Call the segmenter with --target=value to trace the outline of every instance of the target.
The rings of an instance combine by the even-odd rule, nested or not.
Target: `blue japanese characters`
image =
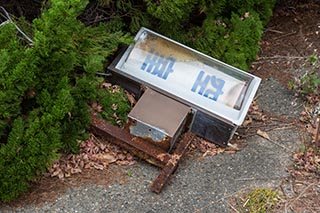
[[[193,92],[198,92],[199,95],[202,95],[212,100],[217,101],[220,95],[224,94],[223,93],[222,89],[225,83],[225,81],[216,77],[215,75],[206,74],[204,71],[200,71],[196,80],[193,85],[192,89],[190,90]]]
[[[165,80],[167,79],[169,74],[173,72],[173,68],[175,61],[175,59],[171,57],[164,57],[153,52],[149,54],[148,54],[145,60],[140,69],[147,72],[157,76]]]
[[[128,47],[118,61],[114,63],[112,70],[136,83],[144,88],[149,88],[175,99],[191,107],[195,117],[191,123],[196,126],[198,121],[201,122],[207,119],[212,119],[212,123],[219,121],[229,123],[232,127],[241,125],[245,118],[247,112],[260,83],[261,79],[255,76],[231,66],[157,33],[142,27],[135,37],[135,42]],[[214,128],[209,128],[207,132],[198,133],[201,135],[210,135]],[[131,81],[123,80],[126,84]],[[136,92],[140,91],[137,87]],[[204,129],[204,126],[198,129]]]

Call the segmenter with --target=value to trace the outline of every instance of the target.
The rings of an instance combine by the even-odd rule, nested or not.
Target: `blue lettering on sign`
[[[173,73],[173,68],[175,61],[175,59],[171,57],[164,58],[166,57],[153,53],[149,54],[148,54],[144,62],[140,68],[142,70],[157,76],[165,80],[167,79],[170,73]]]
[[[223,93],[222,89],[225,83],[225,81],[215,77],[217,76],[207,74],[203,71],[200,71],[196,80],[193,85],[192,89],[191,90],[192,92],[196,92],[198,90],[198,94],[208,98],[212,100],[217,101],[220,95],[224,94]],[[213,90],[209,87],[208,89],[208,85],[210,85],[215,89]]]

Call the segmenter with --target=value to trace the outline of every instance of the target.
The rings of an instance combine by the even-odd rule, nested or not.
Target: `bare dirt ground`
[[[314,54],[320,55],[320,1],[279,1],[283,3],[275,8],[274,13],[266,29],[262,40],[260,44],[261,50],[257,60],[252,67],[252,72],[266,81],[274,79],[282,84],[283,86],[288,87],[289,82],[301,76],[305,73],[304,65],[308,63],[310,56]],[[279,190],[283,196],[283,200],[276,212],[320,212],[320,175],[318,172],[312,174],[304,170],[300,170],[293,167],[288,169],[292,175],[288,178],[283,180]],[[301,122],[301,127],[303,130],[305,123]],[[304,153],[304,157],[308,159],[307,155],[311,153]],[[310,140],[306,139],[306,147]]]
[[[257,61],[253,63],[252,72],[265,80],[269,78],[274,78],[281,82],[284,86],[288,85],[289,81],[301,75],[301,66],[306,63],[310,56],[315,53],[319,55],[320,51],[320,12],[319,1],[302,1],[296,0],[294,1],[279,1],[284,2],[275,8],[273,15],[266,29],[262,40],[260,43],[260,52]]]

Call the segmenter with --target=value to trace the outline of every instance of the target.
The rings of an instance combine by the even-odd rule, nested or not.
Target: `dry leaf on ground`
[[[109,88],[113,85],[112,84],[107,82],[103,82],[101,85],[101,88]]]
[[[108,168],[109,164],[114,163],[120,165],[130,165],[135,163],[134,157],[126,151],[121,149],[115,145],[105,142],[100,141],[92,134],[89,139],[82,142],[80,146],[80,153],[76,155],[74,154],[63,155],[59,160],[55,161],[52,167],[48,169],[47,176],[57,177],[60,179],[67,178],[74,174],[81,173],[85,169],[91,169],[102,170]]]
[[[131,107],[132,107],[136,104],[136,100],[134,95],[126,91],[125,92],[127,97],[130,103]]]
[[[258,135],[268,140],[271,140],[268,134],[266,134],[268,133],[259,129],[257,131],[257,135]]]

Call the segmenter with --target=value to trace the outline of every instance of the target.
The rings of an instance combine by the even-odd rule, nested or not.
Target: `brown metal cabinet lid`
[[[159,93],[148,88],[139,100],[135,106],[129,114],[129,118],[130,117],[158,128],[166,132],[168,136],[173,137],[181,125],[187,115],[191,109],[190,107],[172,99]]]

